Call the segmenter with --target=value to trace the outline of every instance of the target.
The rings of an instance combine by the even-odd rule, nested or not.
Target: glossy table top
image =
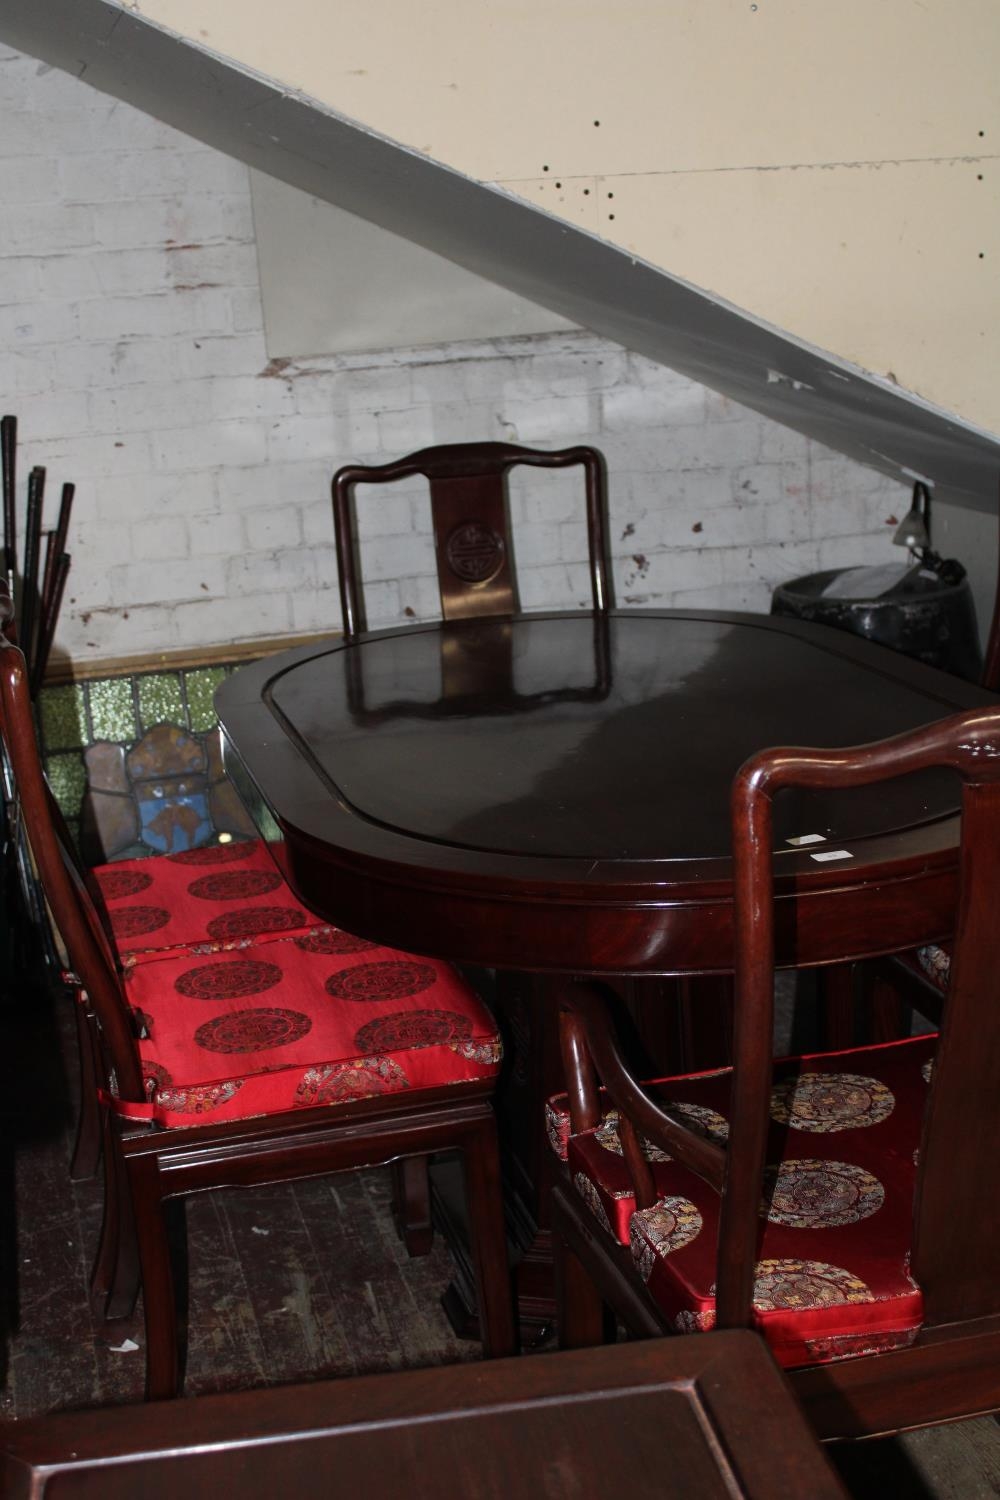
[[[0,1427],[0,1486],[11,1495],[80,1500],[175,1500],[212,1500],[226,1492],[251,1500],[283,1495],[363,1493],[372,1500],[437,1500],[462,1494],[492,1500],[600,1500],[620,1492],[636,1500],[781,1500],[787,1497],[833,1500],[847,1496],[759,1335],[740,1330],[469,1364],[46,1417]]]
[[[340,870],[449,884],[544,901],[556,888],[581,900],[696,900],[728,882],[728,787],[741,761],[766,744],[833,746],[874,740],[994,699],[983,690],[844,633],[795,621],[752,615],[635,611],[528,616],[419,626],[306,648],[241,669],[220,688],[216,701],[238,780],[251,781],[285,837],[291,870],[312,905],[325,889],[305,868],[323,849]],[[846,848],[852,869],[952,850],[957,791],[948,773],[935,773],[837,798],[827,793],[785,793],[776,804],[776,836],[784,868],[799,880],[844,884],[844,875],[812,854]],[[824,845],[793,847],[786,839],[822,834]]]

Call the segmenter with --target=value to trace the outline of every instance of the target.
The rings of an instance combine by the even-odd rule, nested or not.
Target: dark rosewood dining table
[[[452,1495],[488,1500],[596,1500],[621,1492],[634,1500],[758,1500],[846,1500],[847,1495],[762,1339],[746,1329],[646,1342],[318,1382],[0,1423],[0,1493],[17,1500],[176,1500],[213,1500],[225,1489],[245,1500],[314,1493],[341,1496],[362,1491],[371,1500],[438,1500]]]
[[[583,974],[621,977],[727,975],[732,968],[732,895],[728,795],[734,772],[751,752],[778,743],[827,747],[872,741],[997,699],[979,687],[845,633],[791,619],[712,611],[580,611],[422,624],[306,646],[240,668],[215,695],[227,767],[303,902],[341,927],[386,944],[537,979],[507,985],[507,1019],[515,1056],[510,1075],[521,1190],[533,1219],[543,1218],[541,1098],[559,1077],[553,999],[564,977]],[[936,771],[839,798],[827,792],[782,793],[775,806],[776,955],[780,965],[795,967],[893,952],[948,935],[956,872],[958,794],[948,773]],[[546,1260],[533,1231],[521,1240]]]

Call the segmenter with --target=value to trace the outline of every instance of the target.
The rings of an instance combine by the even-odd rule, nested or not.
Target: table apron
[[[533,972],[623,975],[725,973],[733,971],[733,903],[729,894],[698,900],[589,901],[575,893],[541,897],[426,884],[368,871],[350,871],[311,855],[300,861],[291,845],[285,852],[289,880],[303,902],[336,925],[371,940],[464,963]],[[775,911],[775,954],[778,967],[805,967],[896,952],[949,937],[953,920],[956,870],[940,865],[899,878],[879,877],[845,886],[778,892]]]

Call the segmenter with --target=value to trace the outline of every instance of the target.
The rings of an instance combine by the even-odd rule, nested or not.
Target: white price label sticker
[[[798,847],[826,841],[825,836],[817,833],[810,833],[803,835],[794,837],[790,837],[785,840],[787,844]]]
[[[810,857],[816,861],[823,862],[853,858],[853,854],[849,851],[841,849],[839,850],[826,850],[812,853]]]

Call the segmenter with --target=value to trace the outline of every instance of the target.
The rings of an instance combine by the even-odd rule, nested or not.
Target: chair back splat
[[[732,790],[735,1006],[733,1072],[679,1076],[640,1086],[619,1049],[611,1004],[594,981],[567,988],[561,1027],[567,1101],[550,1101],[550,1137],[568,1161],[573,1187],[556,1185],[553,1209],[562,1343],[587,1343],[600,1325],[593,1298],[604,1299],[636,1333],[756,1326],[764,1333],[824,1436],[858,1436],[1000,1408],[1000,1159],[990,1145],[1000,1126],[1000,976],[996,916],[1000,876],[1000,709],[975,709],[875,744],[834,750],[775,748],[756,753],[737,773]],[[772,799],[786,788],[834,790],[848,799],[854,789],[934,768],[954,772],[961,787],[961,827],[952,966],[940,1033],[776,1062],[772,1057],[775,893],[785,905],[809,874],[774,862]],[[845,957],[857,934],[843,932]]]
[[[604,464],[596,449],[580,446],[550,452],[497,442],[437,445],[380,466],[347,466],[334,475],[332,493],[344,635],[350,639],[365,628],[357,544],[352,514],[352,496],[356,485],[386,483],[422,474],[429,481],[436,558],[443,618],[457,620],[476,616],[515,615],[518,611],[506,490],[507,473],[518,464],[549,468],[584,467],[590,574],[593,610],[603,612],[609,607]]]

